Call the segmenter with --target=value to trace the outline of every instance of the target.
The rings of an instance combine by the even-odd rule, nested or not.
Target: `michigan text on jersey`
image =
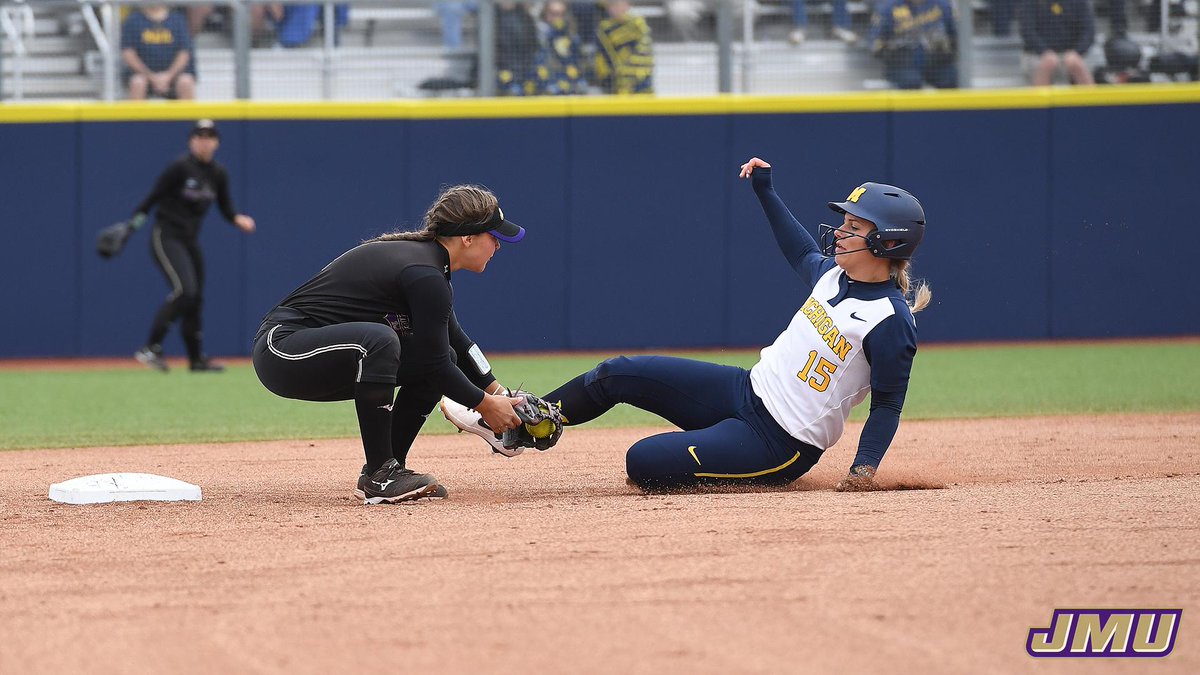
[[[842,336],[841,332],[828,315],[822,304],[813,297],[809,298],[800,311],[809,319],[817,331],[841,361],[845,360],[854,346]]]

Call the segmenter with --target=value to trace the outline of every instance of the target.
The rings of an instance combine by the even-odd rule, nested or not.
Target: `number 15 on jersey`
[[[809,386],[818,392],[824,392],[830,384],[833,373],[837,370],[838,366],[823,357],[819,357],[816,349],[809,352],[807,363],[797,374],[797,378],[807,382]]]

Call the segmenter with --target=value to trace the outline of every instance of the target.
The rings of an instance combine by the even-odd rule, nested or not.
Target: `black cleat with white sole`
[[[358,481],[355,496],[364,500],[364,504],[396,503],[426,499],[441,499],[448,495],[446,488],[438,483],[436,478],[429,474],[416,473],[403,467],[393,458],[386,462],[372,474],[367,475],[365,465]]]

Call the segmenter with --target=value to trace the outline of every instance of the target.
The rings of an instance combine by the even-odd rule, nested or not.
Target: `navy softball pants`
[[[775,421],[751,387],[749,370],[666,356],[639,356],[611,358],[545,396],[548,401],[561,403],[563,414],[571,425],[589,421],[622,402],[659,415],[682,430],[646,437],[629,448],[626,458],[627,474],[637,485],[649,489],[672,488],[714,483],[787,484],[807,472],[819,459],[823,450],[794,439]]]

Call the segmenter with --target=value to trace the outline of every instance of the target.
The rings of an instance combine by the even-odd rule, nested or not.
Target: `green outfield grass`
[[[236,365],[224,374],[192,374],[180,369],[165,375],[140,369],[83,370],[75,372],[0,369],[0,449],[211,442],[217,441],[354,437],[358,432],[352,403],[317,404],[280,399],[263,390],[248,365]],[[906,419],[964,418],[1200,410],[1200,340],[1183,341],[954,347],[925,346],[917,358],[904,415]],[[594,365],[604,354],[541,356],[492,356],[495,372],[505,384],[543,393]],[[621,405],[587,427],[618,427],[659,423],[657,417]],[[757,360],[757,351],[724,351],[681,354],[689,358],[749,367]],[[453,429],[438,415],[432,415],[426,432],[447,434]],[[861,420],[867,408],[863,404],[854,415]]]

